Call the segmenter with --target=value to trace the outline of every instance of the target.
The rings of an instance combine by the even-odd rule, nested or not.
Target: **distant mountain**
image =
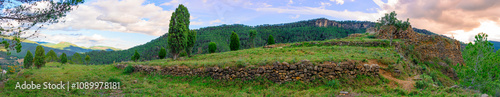
[[[489,41],[489,42],[493,43],[494,48],[497,50],[499,50],[500,48],[500,42],[498,41]]]
[[[57,44],[46,42],[36,42],[38,43],[45,46],[53,48],[61,49],[62,50],[66,50],[82,53],[88,52],[96,50],[100,51],[101,50],[108,51],[121,50],[116,48],[104,46],[93,46],[88,48],[79,46],[78,45],[67,42],[61,42]]]

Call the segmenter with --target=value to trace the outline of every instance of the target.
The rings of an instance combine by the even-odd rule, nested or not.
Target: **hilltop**
[[[217,52],[224,52],[229,51],[229,35],[233,30],[240,38],[242,49],[247,49],[251,47],[248,44],[248,34],[249,30],[258,30],[255,47],[264,46],[269,35],[274,35],[276,43],[287,43],[307,41],[319,41],[331,39],[343,38],[355,33],[365,33],[369,27],[374,27],[375,23],[367,21],[339,21],[329,20],[325,18],[319,18],[317,19],[305,20],[291,23],[275,24],[266,24],[254,26],[249,26],[240,24],[226,25],[214,26],[195,29],[197,32],[197,40],[193,50],[193,54],[203,54],[207,53],[208,45],[209,42],[215,42],[217,45]],[[154,39],[149,42],[142,45],[136,46],[126,50],[116,51],[109,51],[105,52],[101,51],[92,51],[85,54],[95,57],[91,59],[92,64],[109,64],[114,62],[129,61],[135,50],[136,50],[143,55],[141,60],[149,60],[158,59],[157,54],[161,47],[167,48],[167,34],[165,34],[155,39]],[[417,29],[416,32],[431,35],[438,35],[429,31],[421,29]],[[168,53],[166,57],[171,57]]]
[[[113,48],[115,47],[102,46],[92,46],[87,48],[87,47],[78,46],[78,45],[67,42],[60,42],[56,44],[52,43],[44,42],[36,42],[44,46],[51,47],[51,48],[55,48],[63,50],[67,50],[82,53],[88,52],[92,51],[97,50],[112,51],[119,50],[121,49]]]

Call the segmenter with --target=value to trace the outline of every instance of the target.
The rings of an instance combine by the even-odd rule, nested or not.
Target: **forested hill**
[[[499,50],[500,48],[500,42],[496,41],[491,41],[489,42],[493,43],[494,48],[497,50]]]
[[[323,18],[316,19],[280,24],[268,24],[253,26],[249,26],[240,24],[226,25],[214,26],[197,29],[197,40],[193,50],[193,54],[202,54],[208,52],[208,42],[215,42],[217,45],[217,52],[222,52],[229,51],[229,37],[232,31],[236,32],[240,39],[241,44],[240,48],[245,49],[250,48],[248,34],[250,30],[256,30],[258,33],[255,42],[255,47],[264,46],[267,42],[269,35],[274,36],[276,43],[285,43],[307,41],[312,41],[347,37],[349,34],[358,33],[365,33],[367,28],[373,27],[376,23],[367,21],[334,21]],[[84,54],[91,57],[90,64],[107,64],[115,62],[128,61],[136,49],[141,55],[141,60],[149,60],[158,58],[158,52],[162,46],[163,47],[167,48],[167,34],[164,35],[145,44],[134,47],[127,50],[115,51],[93,51]],[[166,57],[171,57],[168,53]],[[433,32],[429,32],[428,34]]]

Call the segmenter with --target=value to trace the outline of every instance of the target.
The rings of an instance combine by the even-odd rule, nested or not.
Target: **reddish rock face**
[[[411,47],[412,50],[418,54],[420,54],[420,61],[430,61],[433,59],[438,58],[442,60],[449,60],[453,63],[449,65],[464,64],[461,51],[461,46],[459,41],[451,39],[436,35],[425,35],[414,32],[411,26],[406,30],[401,30],[397,31],[396,27],[392,26],[384,26],[378,31],[377,35],[379,39],[390,39],[391,37],[394,39],[401,39],[405,43],[401,45],[395,44],[398,49],[404,50],[403,46],[406,47]]]

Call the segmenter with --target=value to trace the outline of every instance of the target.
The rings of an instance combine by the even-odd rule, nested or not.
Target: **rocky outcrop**
[[[361,64],[356,61],[350,61],[335,63],[337,62],[324,62],[320,64],[316,65],[307,60],[303,60],[299,62],[294,64],[290,64],[286,62],[275,62],[271,65],[262,66],[258,67],[245,67],[241,68],[233,67],[227,67],[223,68],[217,67],[203,67],[194,69],[183,66],[170,66],[166,67],[152,66],[137,65],[133,66],[134,68],[134,72],[155,73],[158,73],[166,75],[183,76],[191,76],[195,75],[200,76],[209,76],[216,79],[225,79],[229,80],[236,79],[248,80],[253,79],[258,77],[265,78],[278,83],[290,81],[310,81],[319,78],[326,78],[330,79],[341,78],[354,78],[358,75],[362,75],[373,76],[378,77],[379,66],[376,64]],[[121,68],[127,67],[126,64],[118,64],[114,67]]]
[[[405,49],[409,49],[413,50],[418,53],[420,57],[420,61],[429,61],[433,59],[438,58],[442,60],[448,60],[452,61],[452,64],[455,65],[458,63],[460,64],[464,64],[461,51],[461,45],[459,41],[453,39],[449,39],[441,36],[435,35],[429,35],[419,34],[413,31],[411,25],[408,29],[404,30],[397,31],[396,27],[392,26],[384,26],[378,30],[377,37],[381,39],[390,39],[391,37],[394,39],[400,39],[404,41],[404,47],[410,47]],[[398,46],[396,47],[400,48],[403,46]]]

